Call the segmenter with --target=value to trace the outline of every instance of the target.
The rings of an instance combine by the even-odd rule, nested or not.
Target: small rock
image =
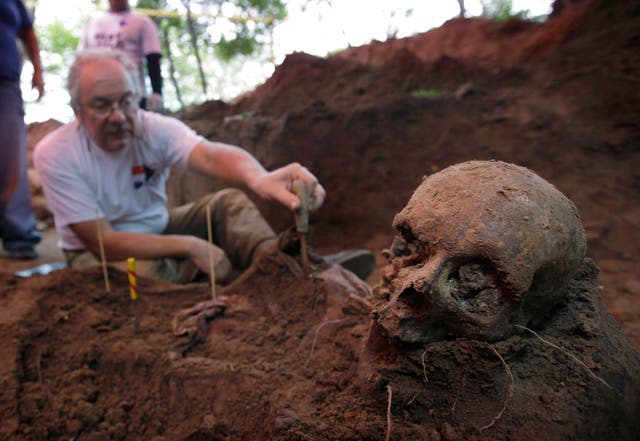
[[[470,82],[466,82],[457,88],[454,94],[458,100],[461,100],[476,93],[477,91],[474,85]]]
[[[212,414],[208,414],[203,417],[201,424],[201,429],[206,430],[213,430],[215,425],[215,418]]]

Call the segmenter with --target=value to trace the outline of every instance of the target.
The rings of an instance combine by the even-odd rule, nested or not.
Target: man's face
[[[110,10],[112,12],[121,12],[129,9],[129,1],[127,0],[109,0]]]
[[[75,109],[77,117],[84,126],[93,142],[100,148],[106,151],[113,152],[121,150],[129,144],[134,135],[136,115],[138,110],[138,98],[132,78],[117,61],[109,59],[95,61],[85,66],[80,73],[78,95],[79,103]]]

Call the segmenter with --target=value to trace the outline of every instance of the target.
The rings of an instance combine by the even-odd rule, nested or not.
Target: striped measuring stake
[[[138,312],[138,301],[137,286],[136,269],[135,258],[127,258],[128,273],[128,277],[130,290],[130,296],[133,304],[134,312],[134,328],[136,333],[138,333],[140,328]]]

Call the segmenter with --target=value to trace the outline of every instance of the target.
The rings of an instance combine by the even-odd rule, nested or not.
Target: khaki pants
[[[169,210],[169,222],[163,234],[188,235],[196,236],[208,240],[206,207],[211,206],[212,237],[213,242],[224,250],[234,267],[240,270],[246,269],[251,263],[254,251],[258,245],[276,237],[275,233],[267,223],[251,200],[241,191],[234,189],[226,189],[206,196],[194,202]],[[136,274],[177,283],[187,283],[192,281],[196,274],[194,264],[188,259],[163,258],[151,260],[136,260]],[[100,259],[87,250],[65,250],[64,254],[69,268],[80,269],[100,264]],[[109,262],[109,265],[126,271],[126,262]]]

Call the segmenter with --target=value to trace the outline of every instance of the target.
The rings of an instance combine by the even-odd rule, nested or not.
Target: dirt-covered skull
[[[532,326],[541,321],[560,300],[565,286],[583,260],[586,248],[584,231],[575,205],[552,185],[526,168],[498,161],[472,161],[450,167],[426,178],[416,190],[405,208],[395,216],[393,224],[414,251],[413,255],[400,257],[394,263],[395,270],[386,278],[391,301],[378,311],[373,326],[389,338],[410,344],[423,344],[450,337],[465,337],[493,341],[508,337],[515,324]]]

